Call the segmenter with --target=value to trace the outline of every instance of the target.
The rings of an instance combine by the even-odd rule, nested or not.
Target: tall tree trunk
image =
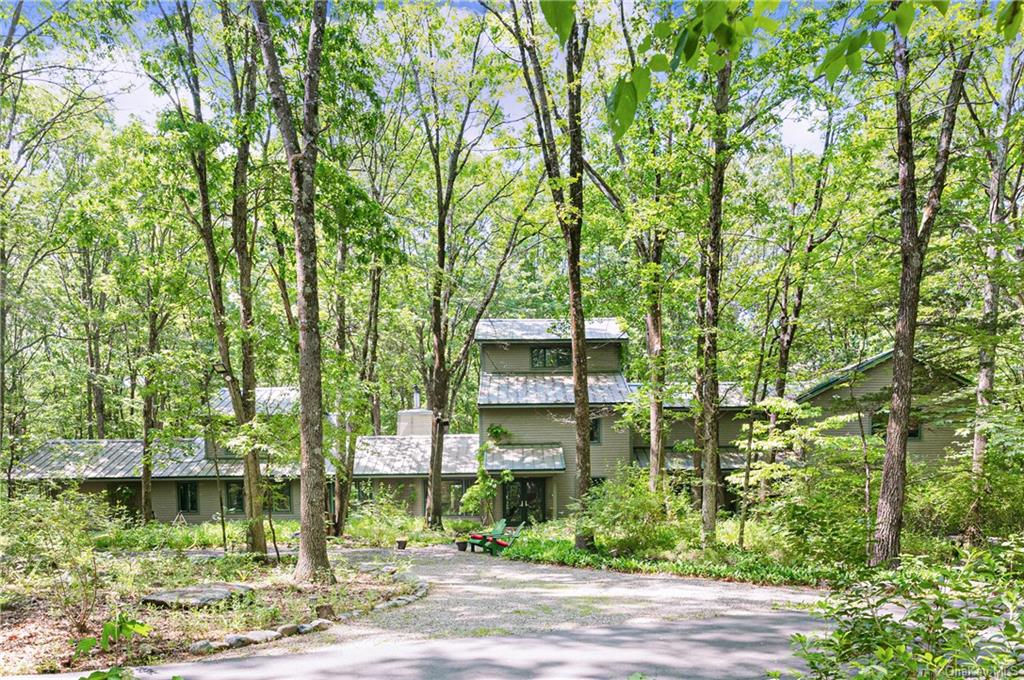
[[[706,239],[700,255],[705,261],[704,267],[702,325],[702,355],[701,360],[702,380],[701,407],[703,456],[701,513],[702,519],[702,542],[706,545],[716,541],[716,525],[721,471],[718,453],[719,443],[719,412],[718,341],[721,273],[723,241],[722,236],[725,175],[729,159],[726,115],[729,109],[732,63],[727,62],[716,74],[716,90],[714,99],[715,119],[713,135],[714,158],[710,180],[709,211]]]
[[[275,47],[265,4],[257,0],[251,3],[256,22],[270,94],[288,163],[294,216],[297,287],[297,320],[299,328],[299,358],[301,493],[299,554],[294,576],[297,581],[334,582],[334,576],[327,554],[324,516],[325,500],[325,461],[323,447],[321,348],[317,271],[317,246],[315,224],[315,175],[319,129],[320,70],[327,10],[327,0],[317,0],[313,3],[303,81],[301,145],[294,121]]]
[[[936,220],[946,180],[952,138],[965,77],[973,52],[969,50],[958,60],[948,89],[939,135],[932,183],[925,203],[919,229],[910,85],[909,80],[910,58],[907,40],[894,28],[894,68],[899,87],[895,95],[900,222],[901,275],[894,343],[892,393],[886,433],[886,449],[876,515],[875,543],[870,563],[873,567],[898,562],[906,486],[906,442],[911,410],[914,343],[924,262],[931,233]]]
[[[234,112],[238,123],[235,161],[232,182],[231,235],[238,271],[238,281],[241,364],[241,396],[244,422],[251,422],[256,416],[255,394],[256,389],[253,304],[252,299],[252,254],[249,242],[249,198],[248,175],[250,160],[251,134],[248,122],[256,106],[256,56],[254,45],[245,56],[242,80],[240,84],[234,73],[234,59],[229,47],[228,62],[232,71],[232,96]],[[257,452],[250,448],[244,452],[244,498],[247,521],[247,541],[254,552],[266,553],[266,540],[263,522],[264,515],[263,500],[265,495]],[[225,24],[230,20],[223,13]]]
[[[983,305],[980,328],[983,334],[979,345],[979,365],[976,389],[976,408],[972,450],[971,472],[974,489],[973,499],[966,518],[965,535],[968,542],[979,546],[983,541],[981,500],[986,493],[985,469],[988,440],[986,422],[992,401],[995,384],[995,368],[998,337],[1000,287],[994,270],[999,266],[1000,252],[996,244],[986,247],[982,294]],[[988,221],[992,232],[989,238],[993,238],[1006,224],[1005,193],[1007,180],[1009,143],[1008,132],[1015,105],[1015,82],[1020,76],[1020,69],[1016,69],[1012,45],[1007,45],[1004,50],[999,100],[995,104],[999,125],[992,136],[996,146],[990,157],[990,176],[988,186]]]
[[[584,208],[583,184],[585,167],[584,161],[582,117],[582,70],[588,31],[575,22],[567,44],[566,69],[569,154],[569,189],[568,214],[562,219],[562,229],[567,253],[571,344],[572,350],[574,405],[574,416],[576,427],[577,501],[585,508],[591,480],[590,440],[591,430],[585,320],[580,265]],[[578,529],[575,539],[576,548],[593,549],[594,536]]]
[[[435,529],[442,529],[442,473],[444,442],[448,427],[448,397],[450,377],[447,355],[447,335],[448,325],[443,317],[445,312],[442,298],[448,251],[447,243],[448,207],[451,194],[440,185],[441,175],[437,174],[438,188],[437,201],[439,205],[436,226],[436,244],[434,268],[432,275],[430,309],[432,349],[432,361],[427,388],[429,405],[432,412],[430,451],[426,504],[427,525]],[[432,151],[437,159],[437,148],[432,145]],[[455,179],[449,174],[449,180]]]
[[[566,43],[567,51],[565,61],[567,114],[565,130],[568,141],[568,171],[563,178],[562,161],[555,133],[555,114],[549,100],[549,89],[535,39],[536,31],[532,6],[529,2],[519,3],[509,2],[510,22],[484,2],[484,6],[498,17],[515,40],[520,57],[518,62],[529,98],[549,188],[565,247],[569,294],[569,311],[573,383],[576,456],[577,467],[576,502],[585,508],[590,484],[590,415],[585,321],[580,266],[584,204],[583,187],[585,164],[583,151],[582,102],[582,74],[589,34],[589,21],[582,16],[574,22]],[[577,547],[587,549],[593,548],[593,536],[579,529],[574,541]]]
[[[348,431],[350,427],[350,416],[343,398],[344,386],[339,386],[336,397],[335,408],[335,418],[344,412],[345,438],[341,447],[337,444],[339,437],[337,431],[341,424],[336,419],[332,422],[335,430],[334,463],[335,471],[333,487],[334,501],[333,534],[337,537],[343,536],[347,509],[347,495],[344,489],[352,483],[345,464],[348,453]],[[336,360],[339,364],[345,364],[348,351],[348,330],[346,284],[345,278],[348,258],[347,225],[342,222],[338,226],[338,238],[336,243],[335,258],[336,294],[335,298],[336,316],[335,344]],[[282,292],[287,298],[287,288]]]
[[[155,382],[152,365],[153,359],[159,349],[159,323],[158,314],[151,308],[153,301],[149,300],[147,316],[147,359],[144,370],[145,380],[145,390],[143,394],[143,449],[142,456],[140,509],[142,522],[147,523],[155,518],[152,501],[153,441],[154,432],[157,428]]]
[[[663,242],[655,235],[654,251],[648,261],[657,267],[654,276],[654,280],[649,283],[647,310],[645,316],[650,389],[649,402],[649,428],[650,450],[649,487],[652,492],[657,489],[662,479],[665,468],[664,415],[664,390],[666,375],[663,353],[663,328],[661,254]]]
[[[228,328],[228,317],[224,301],[223,271],[216,242],[209,174],[209,158],[206,148],[200,146],[191,152],[190,159],[198,191],[200,215],[193,220],[200,236],[206,257],[207,277],[219,362],[216,370],[222,377],[231,402],[236,425],[244,425],[252,420],[255,410],[251,347],[249,352],[243,351],[243,368],[251,372],[240,382],[233,368],[232,354]],[[200,77],[201,70],[196,52],[192,7],[182,0],[177,0],[175,7],[177,22],[164,15],[170,26],[179,25],[183,40],[182,71],[191,99],[191,113],[178,106],[178,115],[184,123],[190,117],[201,126],[204,122]],[[244,506],[247,525],[246,551],[263,554],[267,553],[262,513],[262,481],[256,453],[249,451],[243,455]],[[245,132],[237,145],[233,184],[232,227],[234,239],[239,220],[247,221],[247,193],[244,188],[247,175],[249,134]],[[236,76],[234,55],[229,48],[225,56],[231,72],[233,103],[236,112],[242,112],[242,96]],[[245,96],[246,102],[254,101],[254,84],[250,84]],[[246,69],[250,79],[254,79],[253,64]],[[226,8],[222,7],[222,21],[228,21]],[[163,81],[153,80],[159,87]],[[239,210],[240,200],[244,209]],[[239,160],[245,167],[240,169]]]
[[[0,457],[6,453],[6,494],[8,501],[14,498],[13,473],[15,465],[13,449],[6,451],[5,431],[7,416],[7,359],[8,337],[8,276],[9,258],[6,241],[6,228],[4,220],[0,219]],[[20,10],[20,3],[16,9]]]

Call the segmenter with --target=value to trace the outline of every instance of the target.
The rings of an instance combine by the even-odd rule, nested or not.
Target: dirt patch
[[[218,639],[228,634],[270,628],[287,623],[300,623],[316,618],[317,608],[328,605],[336,612],[367,611],[379,602],[409,593],[415,586],[392,580],[389,575],[342,568],[335,570],[339,583],[329,586],[299,585],[290,581],[292,565],[253,565],[228,576],[240,577],[229,579],[251,586],[254,590],[248,595],[198,610],[169,610],[141,604],[139,599],[154,585],[169,583],[177,584],[224,571],[213,561],[181,567],[185,574],[179,573],[162,559],[141,557],[141,571],[149,576],[130,583],[116,582],[102,593],[101,603],[84,633],[76,631],[59,614],[45,597],[26,597],[7,593],[0,616],[0,668],[9,673],[83,671],[119,665],[153,664],[194,658],[187,652],[189,644],[201,639]],[[152,630],[144,637],[136,637],[105,651],[97,647],[86,655],[75,655],[76,641],[88,636],[99,637],[104,623],[118,613],[149,626]]]

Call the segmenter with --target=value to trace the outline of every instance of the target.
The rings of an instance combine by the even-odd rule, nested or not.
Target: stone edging
[[[334,621],[326,618],[317,618],[306,623],[296,624],[283,624],[273,629],[251,631],[237,634],[230,634],[219,640],[200,640],[189,645],[188,650],[190,654],[205,654],[275,641],[281,638],[326,630],[336,622],[344,622],[354,619],[361,614],[360,610],[349,610],[336,616]],[[365,574],[375,572],[388,574],[393,582],[416,584],[412,593],[380,602],[372,607],[371,612],[394,608],[410,604],[424,597],[428,591],[428,584],[422,579],[411,573],[398,573],[396,565],[385,564],[361,569]]]

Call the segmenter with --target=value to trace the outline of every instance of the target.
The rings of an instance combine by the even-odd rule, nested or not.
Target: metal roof
[[[97,440],[65,439],[48,441],[23,459],[15,469],[14,478],[22,480],[57,479],[139,479],[141,475],[142,440]],[[214,460],[207,457],[204,438],[176,439],[173,444],[154,442],[153,479],[171,479],[217,477]],[[243,463],[238,458],[221,458],[217,460],[221,477],[243,477]],[[271,476],[298,477],[298,464],[269,464],[263,461],[263,473]]]
[[[356,444],[354,475],[360,477],[397,476],[426,476],[429,470],[431,437],[427,436],[360,436]],[[516,472],[565,471],[565,463],[561,444],[532,444],[526,445],[491,446],[485,451],[485,468],[493,473],[507,469]],[[442,475],[476,475],[478,464],[476,458],[481,443],[477,434],[451,434],[445,436],[444,455],[442,461]]]
[[[671,450],[665,450],[665,468],[669,471],[688,471],[694,469],[692,454]],[[719,448],[719,454],[720,466],[725,470],[745,468],[746,454],[741,451]],[[634,458],[639,467],[650,468],[650,458],[649,449],[644,447],[636,447],[634,451]]]
[[[525,406],[574,405],[573,378],[572,374],[535,374],[481,373],[477,402],[481,406],[496,406],[505,405]],[[591,404],[616,404],[628,401],[631,396],[631,389],[621,373],[593,373],[588,376],[589,397]]]
[[[291,386],[272,386],[268,387],[257,387],[255,391],[255,398],[256,414],[261,415],[282,415],[297,414],[299,405],[299,391],[297,387]],[[210,409],[215,413],[226,416],[233,416],[234,412],[228,388],[222,388],[210,399]]]
[[[566,320],[547,318],[509,319],[491,318],[481,320],[478,325],[475,337],[476,342],[521,342],[544,341],[570,341],[570,327]],[[624,341],[629,338],[616,319],[605,317],[586,318],[585,325],[585,335],[587,340]]]
[[[719,404],[721,408],[733,409],[746,408],[749,404],[749,398],[743,394],[742,384],[737,382],[719,382]],[[693,405],[694,397],[694,387],[690,385],[668,385],[669,394],[665,400],[664,407],[670,409],[684,409],[689,408]],[[635,391],[639,388],[639,383],[631,383],[630,387]]]

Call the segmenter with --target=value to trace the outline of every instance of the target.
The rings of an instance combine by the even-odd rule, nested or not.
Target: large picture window
[[[177,482],[177,489],[178,512],[185,514],[195,514],[199,512],[198,491],[198,483],[194,482]]]
[[[464,479],[448,480],[446,479],[441,481],[441,491],[442,515],[459,515],[464,513],[461,504],[462,498],[468,488],[473,485],[475,480],[471,479]],[[424,493],[423,501],[424,513],[426,509],[426,494]]]
[[[285,481],[273,482],[268,485],[267,494],[267,506],[273,509],[274,513],[288,513],[292,512],[292,486],[290,481],[286,480]]]
[[[228,513],[244,513],[244,484],[240,481],[227,481],[225,487],[225,508]]]
[[[557,347],[531,347],[530,363],[532,369],[557,368],[565,368],[571,366],[571,351],[569,348]]]

